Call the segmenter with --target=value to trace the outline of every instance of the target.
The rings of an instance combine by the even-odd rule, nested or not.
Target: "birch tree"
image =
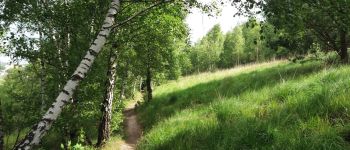
[[[75,39],[71,37],[75,35],[70,32],[76,28],[70,28],[69,23],[79,24],[79,22],[69,22],[53,20],[54,23],[50,22],[45,16],[51,18],[55,17],[51,15],[60,15],[58,14],[53,14],[49,11],[41,14],[41,10],[52,10],[55,6],[50,4],[60,3],[63,1],[41,1],[45,3],[42,7],[45,9],[37,9],[37,5],[38,1],[27,1],[23,2],[11,1],[5,1],[12,4],[12,12],[15,12],[11,19],[15,22],[21,23],[21,28],[26,28],[35,30],[38,26],[34,26],[37,20],[38,24],[47,23],[46,30],[44,28],[43,32],[45,35],[43,39],[48,40],[53,39],[54,43],[56,42],[55,46],[50,47],[57,50],[59,56],[58,67],[63,69],[58,71],[65,72],[59,81],[64,81],[67,77],[69,80],[66,84],[62,83],[57,89],[63,89],[58,96],[53,104],[43,117],[40,122],[36,124],[26,136],[27,137],[16,146],[16,149],[29,149],[33,146],[39,144],[40,140],[51,127],[53,122],[57,119],[62,110],[71,100],[73,98],[74,92],[82,79],[84,79],[92,64],[102,48],[110,32],[115,28],[121,25],[124,25],[138,15],[144,13],[144,11],[142,11],[124,19],[118,24],[113,24],[114,15],[120,7],[119,1],[114,0],[110,9],[109,10],[102,27],[96,39],[92,43],[84,58],[80,63],[77,69],[69,67],[77,65],[76,63],[72,63],[66,59],[71,53],[66,51],[65,47],[72,47],[71,42]],[[71,2],[81,2],[79,1],[64,1],[64,6],[54,12],[62,12],[63,17],[68,17],[75,13],[72,11],[67,11],[72,9],[65,6]],[[59,36],[60,30],[55,30],[51,24],[55,24],[64,27],[63,31],[68,34],[63,36]],[[26,58],[34,58],[32,53],[26,51],[20,55]],[[195,1],[185,1],[189,6],[200,5]],[[52,59],[45,57],[50,57],[50,53],[45,53],[46,55],[42,58],[45,58],[44,62],[50,62]],[[159,4],[163,2],[169,2],[166,0],[162,1],[149,1]],[[31,44],[30,42],[23,42],[21,46],[27,46]],[[39,14],[38,18],[32,17],[32,12]],[[34,11],[29,9],[28,4],[34,7]],[[69,78],[69,73],[74,71],[73,75]],[[23,20],[15,20],[19,17]],[[97,16],[94,20],[100,20]],[[51,88],[43,89],[49,91]],[[91,30],[95,30],[93,25]],[[210,7],[202,6],[207,9]],[[151,5],[152,8],[157,5]],[[45,105],[49,103],[42,103]],[[48,33],[54,33],[52,34],[46,34]]]
[[[244,39],[242,33],[242,27],[240,26],[233,28],[233,31],[226,33],[224,42],[223,47],[222,53],[220,55],[220,67],[224,68],[228,68],[232,67],[236,65],[239,65],[241,60],[241,56],[243,55],[244,45]]]
[[[114,51],[114,49],[110,49],[108,68],[107,73],[107,77],[105,85],[106,87],[105,94],[103,99],[103,103],[101,108],[102,114],[101,121],[99,127],[98,140],[96,146],[101,146],[109,139],[110,133],[112,113],[112,105],[114,97],[114,91],[116,76],[116,66],[117,66],[116,62],[117,56]]]
[[[150,31],[138,36],[138,39],[142,42],[135,41],[134,48],[139,61],[138,60],[139,64],[138,68],[140,68],[139,73],[146,78],[145,83],[146,88],[147,92],[147,97],[145,97],[148,101],[152,100],[153,96],[152,97],[153,86],[158,83],[151,83],[156,79],[161,80],[161,78],[166,79],[168,74],[175,73],[175,71],[170,71],[173,69],[179,69],[179,66],[176,65],[176,61],[174,56],[177,49],[178,48],[174,46],[179,42],[185,42],[184,37],[188,34],[187,29],[183,21],[187,13],[183,8],[183,4],[173,4],[153,12],[146,18],[143,19],[144,28],[141,29],[144,31]],[[169,75],[175,77],[176,79],[175,75]]]
[[[43,117],[37,124],[33,126],[29,133],[26,136],[14,149],[31,149],[34,145],[38,145],[41,139],[50,128],[51,128],[52,124],[57,118],[61,112],[64,106],[69,103],[70,99],[77,87],[80,81],[85,78],[88,71],[92,65],[96,57],[102,48],[105,43],[107,38],[109,35],[114,24],[114,15],[116,15],[119,10],[120,4],[120,0],[113,0],[107,14],[102,27],[97,37],[92,44],[87,52],[87,53],[71,77],[71,78],[64,87],[62,91],[58,96],[54,104],[49,109]]]
[[[220,54],[222,51],[224,40],[224,36],[221,30],[220,25],[216,24],[198,43],[196,43],[192,50],[191,54],[191,58],[193,66],[195,71],[212,71],[216,69],[219,62],[220,56]]]

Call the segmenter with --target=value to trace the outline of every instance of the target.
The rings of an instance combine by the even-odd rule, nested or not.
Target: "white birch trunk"
[[[113,51],[115,49],[111,49],[110,51],[110,55],[108,67],[106,85],[106,89],[104,97],[103,104],[101,110],[102,114],[101,121],[99,127],[99,131],[98,137],[97,146],[100,147],[106,143],[109,140],[111,132],[110,129],[112,117],[112,108],[114,96],[114,91],[116,75],[116,68],[117,66],[116,61],[117,57]]]
[[[45,134],[51,127],[53,122],[57,119],[61,112],[63,107],[69,102],[69,100],[82,79],[84,79],[95,59],[104,45],[106,41],[106,39],[109,35],[111,31],[111,28],[114,24],[114,17],[119,10],[120,6],[120,0],[113,0],[107,14],[102,27],[97,37],[92,44],[89,49],[87,53],[71,77],[71,78],[66,84],[63,89],[59,94],[55,101],[43,117],[38,123],[34,125],[30,131],[22,141],[17,145],[16,145],[15,149],[24,150],[31,149],[34,145],[38,145],[40,143],[41,139]]]

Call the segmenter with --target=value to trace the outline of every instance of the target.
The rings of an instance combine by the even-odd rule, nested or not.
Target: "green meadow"
[[[274,61],[267,63],[247,65],[227,70],[199,74],[181,78],[176,81],[171,81],[156,88],[154,92],[154,98],[150,103],[146,103],[138,109],[139,119],[144,128],[143,136],[138,145],[138,149],[155,150],[165,150],[174,149],[178,150],[195,149],[207,150],[248,149],[316,149],[332,149],[337,150],[350,149],[350,99],[350,66],[329,66],[317,61],[312,61],[301,63],[295,63],[283,61]]]

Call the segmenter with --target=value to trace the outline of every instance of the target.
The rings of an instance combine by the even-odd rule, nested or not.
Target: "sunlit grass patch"
[[[214,78],[209,83],[198,78],[198,83],[188,82],[191,86],[177,87],[176,91],[156,90],[161,93],[156,96],[154,101],[140,108],[140,119],[148,130],[138,146],[141,149],[267,149],[350,149],[350,133],[350,67],[346,66],[325,69],[317,62],[302,64],[283,63],[269,67],[259,67],[257,71],[250,71],[239,73],[234,73],[230,76]],[[171,83],[161,86],[167,88],[176,87],[176,83]],[[190,78],[196,80],[194,76]]]

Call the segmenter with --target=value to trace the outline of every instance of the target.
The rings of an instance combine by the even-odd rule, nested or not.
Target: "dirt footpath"
[[[135,110],[135,105],[131,105],[125,109],[123,113],[125,117],[124,122],[124,129],[126,133],[127,138],[125,142],[120,147],[121,150],[135,150],[136,148],[136,144],[138,140],[141,136],[142,132],[141,127],[138,123],[137,120],[137,116]]]

